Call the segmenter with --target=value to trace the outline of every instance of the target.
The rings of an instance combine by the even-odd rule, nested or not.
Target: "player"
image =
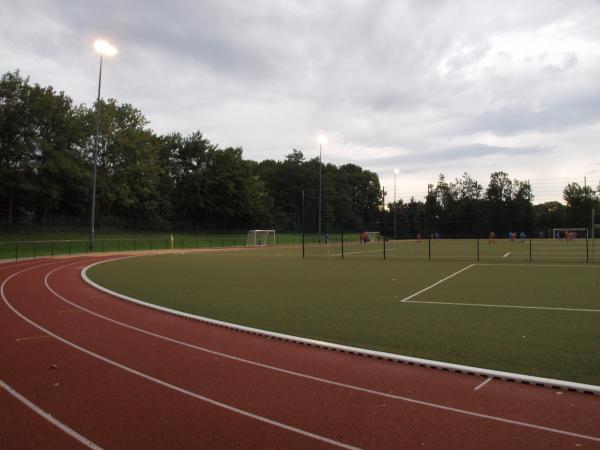
[[[495,245],[496,243],[495,238],[496,240],[496,236],[494,231],[490,231],[488,238],[488,245],[493,244]]]
[[[521,243],[525,243],[526,235],[524,231],[521,231],[519,237]]]
[[[421,233],[419,233],[421,232],[417,233],[416,240],[417,243],[422,243]]]

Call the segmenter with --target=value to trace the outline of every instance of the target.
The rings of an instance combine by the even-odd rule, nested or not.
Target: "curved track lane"
[[[493,380],[476,390],[485,378],[410,366],[304,346],[251,335],[172,316],[111,297],[88,286],[80,279],[80,270],[99,258],[81,258],[33,261],[0,265],[1,303],[0,307],[1,381],[66,428],[51,423],[4,389],[0,392],[1,433],[8,448],[37,447],[40,441],[61,448],[89,445],[107,448],[519,448],[600,448],[600,397]],[[64,430],[72,430],[80,440]]]

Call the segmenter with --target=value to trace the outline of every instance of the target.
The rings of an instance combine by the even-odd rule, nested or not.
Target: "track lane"
[[[443,445],[454,441],[464,448],[481,446],[482,433],[486,438],[489,424],[482,424],[480,419],[469,418],[461,421],[463,434],[456,434],[456,419],[446,412],[438,416],[437,412],[421,411],[417,408],[400,407],[380,399],[372,400],[373,395],[362,393],[348,393],[346,389],[330,386],[325,389],[313,386],[315,382],[306,380],[289,382],[289,375],[275,374],[265,374],[265,368],[255,368],[249,371],[237,362],[225,361],[214,362],[214,356],[200,357],[197,350],[183,351],[170,343],[164,347],[156,343],[156,338],[140,337],[138,333],[131,330],[117,331],[114,324],[110,325],[104,333],[121,335],[120,340],[129,344],[121,346],[140,348],[135,357],[119,348],[109,348],[94,341],[94,333],[85,333],[91,330],[97,331],[108,324],[85,313],[59,316],[56,312],[66,306],[53,296],[43,295],[44,308],[23,301],[18,307],[32,307],[26,312],[34,316],[38,314],[37,320],[43,321],[91,347],[98,344],[98,351],[109,352],[112,357],[123,359],[136,359],[144,370],[154,371],[162,377],[177,379],[177,383],[189,384],[191,388],[198,389],[197,380],[183,380],[179,372],[193,369],[200,364],[207,370],[200,375],[207,383],[200,386],[232,401],[247,401],[250,408],[261,402],[263,397],[271,395],[275,398],[263,406],[268,410],[274,409],[283,416],[292,417],[296,411],[278,411],[288,404],[294,406],[303,402],[317,406],[309,408],[335,415],[337,409],[327,410],[330,403],[347,402],[354,403],[345,416],[336,418],[338,424],[351,424],[354,433],[377,433],[388,445],[376,447],[395,446],[401,442],[405,445],[412,446],[423,436],[422,440]],[[399,369],[417,372],[421,378],[426,372],[431,378],[448,377],[459,378],[472,391],[476,377],[444,373],[423,368],[408,367],[375,360],[304,347],[247,335],[168,316],[117,300],[98,297],[98,292],[86,286],[76,286],[70,278],[76,271],[56,272],[56,279],[52,278],[52,282],[60,286],[63,295],[75,295],[77,302],[85,302],[113,310],[113,314],[126,313],[130,319],[146,322],[145,326],[171,329],[169,333],[177,335],[185,328],[184,335],[194,329],[196,339],[204,340],[206,335],[211,335],[208,341],[223,344],[234,352],[250,350],[248,355],[291,367],[299,361],[301,365],[308,362],[309,372],[319,372],[321,368],[315,369],[315,360],[335,379],[353,378],[366,384],[373,383],[379,388],[392,382],[392,390],[401,391],[406,388],[406,379],[398,375]],[[544,440],[544,432],[530,431],[521,436],[510,425],[492,426],[496,433],[501,429],[500,436],[493,440],[487,439],[487,443],[493,442],[498,445],[516,447],[519,442],[526,448],[533,438]],[[156,367],[151,354],[144,354],[140,347],[152,347],[162,355],[174,355],[173,362]],[[227,386],[236,385],[242,386],[251,379],[251,388],[234,390],[233,394],[228,392]],[[31,286],[33,294],[39,293],[39,277],[48,271],[43,271]],[[573,445],[571,437],[563,441],[554,435],[553,443]],[[426,431],[433,424],[437,434],[433,440]],[[383,444],[370,436],[371,440],[362,440],[367,444]],[[553,392],[548,389],[519,386],[531,390]],[[300,414],[300,420],[305,420],[306,414]],[[566,393],[584,398],[589,397],[576,394]],[[257,389],[263,393],[256,398]],[[311,429],[320,425],[311,423]],[[181,363],[190,359],[189,365]],[[78,292],[70,292],[71,287]],[[391,377],[385,372],[393,372]],[[316,395],[306,395],[314,391]],[[385,376],[381,376],[382,367]],[[398,429],[399,422],[403,426]],[[20,295],[24,294],[21,287]],[[401,382],[395,382],[399,377]]]

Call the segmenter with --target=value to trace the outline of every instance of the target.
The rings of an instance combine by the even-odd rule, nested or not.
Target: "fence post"
[[[428,232],[428,260],[431,261],[431,236]]]
[[[137,239],[134,239],[134,251],[137,251]]]
[[[55,242],[51,241],[51,256],[54,256],[54,243]]]
[[[68,254],[70,257],[71,253],[71,242],[69,239],[68,244]]]
[[[477,235],[477,260],[479,263],[480,259],[480,242],[479,235]]]
[[[101,252],[103,255],[104,249],[104,240],[101,240]]]
[[[15,261],[18,261],[18,241],[16,241],[15,244]]]
[[[532,239],[530,235],[529,244],[530,244],[529,247],[529,259],[531,263],[532,260]]]
[[[305,193],[303,189],[302,192],[302,209],[301,207],[302,215],[302,257],[304,260],[305,256]],[[342,239],[342,259],[343,257],[343,241]]]
[[[33,245],[33,259],[36,259],[36,243],[34,240]]]

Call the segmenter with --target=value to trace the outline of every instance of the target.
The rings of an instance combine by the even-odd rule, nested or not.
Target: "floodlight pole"
[[[397,223],[396,202],[396,182],[397,170],[394,170],[394,195],[393,199],[394,201],[393,205],[394,213],[393,217],[394,221],[394,239],[397,239]]]
[[[319,192],[318,215],[318,227],[319,243],[321,240],[321,231],[322,211],[322,162],[321,164],[322,158],[322,145],[319,141]]]
[[[94,244],[95,210],[96,196],[97,161],[99,146],[100,109],[100,102],[101,84],[102,72],[103,54],[100,52],[99,80],[98,85],[98,91],[96,107],[96,118],[95,141],[93,152],[92,186],[91,209],[90,215],[89,236],[89,247],[92,251]]]

